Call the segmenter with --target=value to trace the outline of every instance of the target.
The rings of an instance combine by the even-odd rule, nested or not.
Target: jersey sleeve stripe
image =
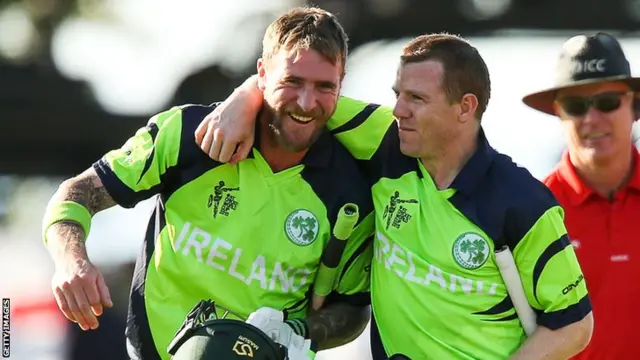
[[[341,127],[352,120],[357,114],[361,112],[370,104],[343,96],[339,98],[335,111],[328,121],[327,126],[328,129],[333,132],[333,130]]]
[[[502,301],[489,309],[485,310],[486,311],[476,312],[473,314],[477,315],[496,315],[508,312],[509,311],[514,308],[512,301],[510,297],[511,296],[506,296]]]
[[[138,185],[144,176],[151,167],[155,156],[155,145],[150,154],[146,160],[143,169],[137,182]],[[147,126],[148,133],[150,134],[152,143],[156,143],[155,142],[159,129],[156,123],[152,123]]]
[[[349,258],[346,262],[339,277],[339,281],[341,281],[351,265],[358,257],[359,256],[364,253],[368,246],[372,246],[373,240],[373,235],[364,240],[360,245]]]
[[[134,191],[117,178],[106,161],[102,159],[93,164],[93,167],[104,186],[106,190],[117,204],[124,208],[132,208],[142,199],[148,198],[154,195],[160,191],[163,185],[158,184],[148,189],[139,191]]]
[[[497,321],[504,322],[513,320],[518,319],[518,315],[515,311],[514,313],[501,318],[495,319],[486,319],[483,321],[499,322]]]
[[[146,199],[163,190],[164,186],[163,181],[175,166],[180,152],[179,143],[177,139],[181,131],[182,124],[180,111],[176,107],[172,109],[155,115],[150,119],[146,126],[138,130],[122,147],[110,151],[94,164],[93,168],[100,178],[105,188],[114,200],[121,206],[125,208],[132,208],[139,202]]]
[[[368,104],[358,113],[354,116],[347,122],[338,127],[334,128],[330,133],[335,134],[351,130],[356,128],[364,123],[374,111],[381,106],[377,104]]]
[[[538,301],[537,291],[538,287],[538,282],[547,263],[557,254],[563,251],[566,247],[570,245],[567,234],[565,234],[553,242],[545,249],[536,262],[533,272],[533,290],[534,298]]]
[[[550,329],[555,330],[579,321],[581,320],[592,311],[591,303],[588,295],[584,295],[579,302],[571,305],[564,309],[550,312],[543,312],[539,310],[533,310],[537,312],[537,323]]]
[[[370,160],[380,148],[394,121],[391,108],[379,106],[368,116],[360,126],[334,134],[337,139],[345,146],[356,159],[361,160]]]

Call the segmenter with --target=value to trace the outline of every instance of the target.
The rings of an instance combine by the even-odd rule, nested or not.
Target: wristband
[[[71,221],[80,225],[84,231],[85,239],[87,238],[90,230],[92,216],[88,209],[79,203],[72,201],[63,201],[47,207],[43,220],[43,238],[46,245],[47,241],[46,235],[48,228],[56,223],[64,221]]]

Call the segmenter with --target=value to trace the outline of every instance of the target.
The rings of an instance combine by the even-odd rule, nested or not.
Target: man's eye
[[[293,85],[297,85],[301,84],[301,80],[296,78],[288,78],[283,81],[287,84]]]
[[[336,86],[332,84],[320,84],[319,88],[323,91],[331,91],[335,90]]]

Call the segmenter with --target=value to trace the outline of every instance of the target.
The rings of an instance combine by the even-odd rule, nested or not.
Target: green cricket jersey
[[[261,306],[287,310],[292,319],[306,316],[309,293],[339,210],[346,203],[355,203],[359,207],[360,219],[345,248],[330,298],[368,304],[369,270],[372,254],[373,216],[370,189],[351,155],[326,131],[311,148],[299,165],[274,174],[255,146],[250,157],[234,166],[213,161],[195,143],[194,130],[214,106],[189,105],[170,109],[155,116],[120,148],[108,153],[93,165],[108,192],[119,205],[129,208],[155,194],[159,195],[156,209],[151,217],[141,253],[137,261],[132,287],[126,336],[130,356],[134,359],[169,359],[166,348],[191,308],[201,299],[210,299],[244,318]]]
[[[336,112],[328,125],[332,132],[362,164],[373,185],[376,233],[371,285],[373,320],[371,339],[374,359],[385,359],[389,354],[402,353],[413,359],[506,359],[524,343],[525,335],[497,267],[494,251],[507,244],[513,253],[530,306],[536,311],[539,324],[554,329],[579,321],[592,310],[583,276],[563,223],[563,211],[547,188],[524,169],[515,165],[510,158],[495,151],[481,132],[478,149],[448,189],[439,191],[419,160],[401,154],[399,144],[398,127],[389,108],[341,97]]]

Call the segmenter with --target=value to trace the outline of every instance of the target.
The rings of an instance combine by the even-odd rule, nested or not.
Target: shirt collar
[[[478,137],[478,141],[477,148],[472,156],[459,173],[454,180],[451,186],[452,187],[468,196],[472,195],[476,188],[482,181],[487,173],[497,153],[490,145],[482,128],[481,127]]]
[[[557,168],[558,175],[570,190],[567,194],[571,205],[576,206],[581,204],[593,195],[597,195],[594,189],[593,189],[586,184],[577,173],[575,168],[571,161],[569,152],[566,149]],[[640,190],[640,168],[639,164],[640,160],[640,154],[634,146],[632,149],[633,163],[633,172],[629,181],[623,190],[626,189],[632,188],[636,190]]]
[[[333,151],[333,142],[337,141],[329,131],[324,126],[321,134],[311,146],[303,158],[301,163],[307,166],[321,168],[328,168],[329,166]]]
[[[584,183],[577,173],[575,167],[571,162],[568,150],[565,150],[558,166],[558,174],[562,181],[570,190],[567,194],[571,205],[576,206],[581,204],[588,198],[596,192]]]

